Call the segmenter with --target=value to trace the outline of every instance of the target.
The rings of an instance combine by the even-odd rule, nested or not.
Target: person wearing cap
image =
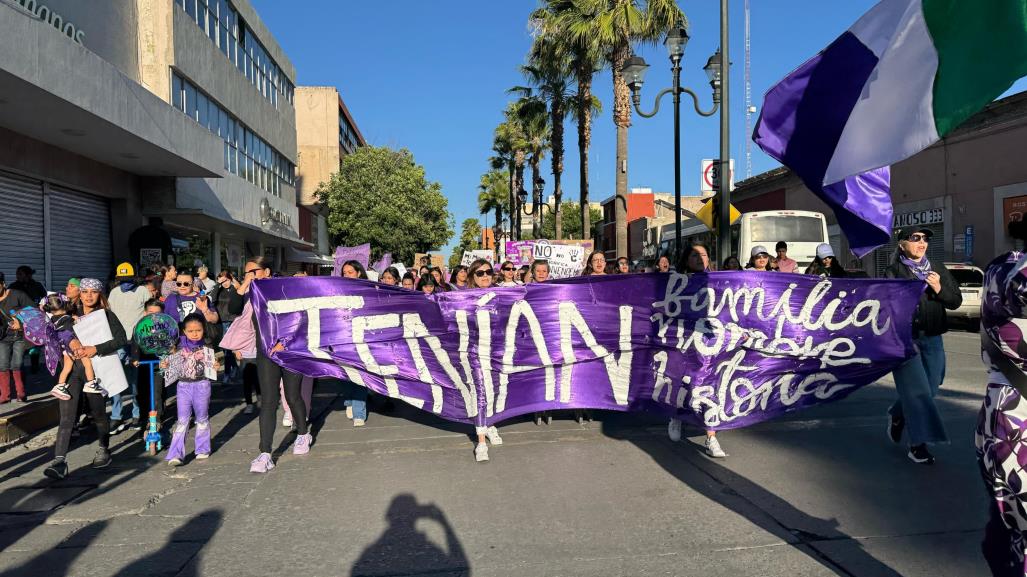
[[[805,274],[824,277],[839,278],[847,276],[846,272],[841,266],[836,258],[832,247],[826,243],[820,243],[816,249],[816,255],[814,260],[806,269]]]
[[[796,273],[798,264],[794,259],[790,259],[787,255],[788,248],[787,243],[783,241],[778,241],[775,246],[777,269],[779,272]]]
[[[898,245],[891,264],[885,272],[885,277],[920,281],[927,284],[913,316],[912,328],[916,354],[893,372],[898,398],[889,410],[888,436],[893,443],[900,443],[903,431],[907,433],[909,441],[908,457],[917,464],[933,464],[935,459],[926,446],[932,443],[947,443],[948,439],[944,425],[933,399],[944,379],[946,359],[941,335],[947,331],[946,309],[951,310],[959,308],[962,298],[958,285],[943,263],[931,261],[926,254],[933,233],[927,228],[912,226],[899,229],[896,234]]]
[[[15,401],[25,402],[27,397],[24,385],[22,369],[25,351],[29,348],[20,324],[11,312],[25,308],[38,306],[38,300],[32,300],[26,293],[6,285],[4,273],[0,272],[0,404],[11,402],[11,380],[15,386]]]
[[[765,246],[761,245],[756,245],[751,250],[751,254],[750,259],[746,267],[747,270],[770,272],[770,255]]]
[[[36,271],[29,266],[23,265],[16,268],[16,281],[9,286],[14,290],[19,290],[27,295],[34,302],[38,302],[46,296],[47,292],[46,288],[40,283],[32,278]]]
[[[115,276],[115,286],[111,289],[108,299],[110,309],[117,318],[130,341],[135,327],[145,314],[145,306],[150,297],[150,290],[138,284],[133,265],[127,261],[117,265]],[[111,426],[111,434],[118,434],[130,427],[140,430],[142,425],[139,403],[137,401],[138,368],[131,364],[132,351],[129,344],[118,351],[118,355],[125,367],[127,381],[129,385],[129,392],[112,395]],[[122,419],[124,402],[130,394],[133,400],[132,409],[132,422],[129,423]]]

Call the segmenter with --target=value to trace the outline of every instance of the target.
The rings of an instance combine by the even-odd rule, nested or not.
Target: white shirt
[[[132,332],[139,321],[145,315],[145,304],[150,298],[150,291],[145,286],[136,286],[134,290],[126,293],[122,290],[121,285],[117,285],[110,293],[108,300],[111,310],[121,323],[127,337],[132,339]]]

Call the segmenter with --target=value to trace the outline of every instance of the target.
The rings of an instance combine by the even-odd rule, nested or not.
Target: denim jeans
[[[942,336],[921,336],[914,340],[918,350],[918,354],[892,372],[899,397],[888,411],[896,419],[904,419],[911,446],[927,443],[945,443],[949,442],[943,422],[935,404],[934,399],[944,379],[946,362]]]
[[[19,371],[22,369],[24,354],[27,348],[27,341],[23,339],[19,333],[15,339],[9,335],[0,341],[0,372],[15,371]]]
[[[133,402],[131,414],[134,419],[140,419],[140,411],[137,392],[138,371],[137,367],[132,366],[130,355],[130,348],[126,346],[118,350],[118,354],[119,360],[123,363],[129,388],[129,392],[116,394],[111,397],[112,401],[111,420],[120,421],[123,415],[123,403],[130,396]]]
[[[367,417],[367,405],[368,389],[358,385],[349,381],[342,380],[344,394],[348,397],[344,402],[344,406],[353,408],[353,419],[361,419],[366,421]]]

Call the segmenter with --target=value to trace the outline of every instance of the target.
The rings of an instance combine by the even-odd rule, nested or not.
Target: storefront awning
[[[324,266],[334,266],[334,261],[330,257],[319,255],[309,251],[298,250],[292,247],[288,247],[287,256],[286,260],[290,262],[321,265]]]

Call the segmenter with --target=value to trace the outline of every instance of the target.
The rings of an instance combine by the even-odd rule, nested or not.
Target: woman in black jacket
[[[99,444],[99,448],[92,462],[93,468],[105,468],[111,464],[111,456],[109,450],[109,423],[106,412],[106,397],[99,393],[84,393],[85,375],[82,363],[76,360],[68,384],[71,399],[59,401],[59,425],[54,448],[55,460],[44,472],[46,476],[55,479],[63,479],[68,473],[66,457],[69,448],[72,430],[77,419],[79,398],[84,394],[96,427]],[[82,346],[76,355],[77,359],[114,354],[129,343],[120,322],[108,306],[103,293],[103,283],[97,279],[81,279],[78,316],[83,316],[98,310],[104,310],[112,337],[109,341],[93,346]]]
[[[930,261],[925,254],[933,232],[928,229],[917,227],[907,227],[898,231],[898,247],[891,265],[886,271],[885,277],[923,281],[927,286],[921,296],[913,318],[913,339],[918,353],[893,372],[899,398],[890,409],[889,438],[898,445],[905,429],[909,437],[909,458],[919,464],[933,464],[935,459],[927,449],[927,443],[949,442],[945,428],[934,402],[934,398],[945,376],[945,354],[941,335],[947,331],[946,310],[956,310],[962,303],[961,293],[955,280],[942,263]]]

